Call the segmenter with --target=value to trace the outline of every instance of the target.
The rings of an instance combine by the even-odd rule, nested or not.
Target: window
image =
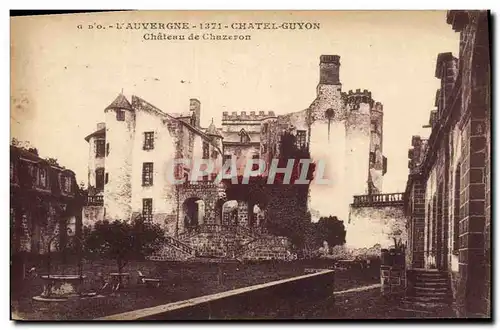
[[[124,121],[125,119],[125,112],[122,110],[116,110],[116,120],[119,121]]]
[[[369,162],[373,164],[374,162],[375,164],[376,157],[375,152],[370,152],[369,157],[370,157]]]
[[[149,162],[150,163],[143,163],[142,178],[142,182],[143,186],[149,186],[153,185],[153,163]]]
[[[383,170],[382,174],[385,175],[387,172],[387,159],[384,155],[383,158]]]
[[[431,205],[429,202],[427,209],[427,214],[426,221],[427,219],[426,238],[427,236],[426,245],[426,251],[429,252],[431,247],[431,242],[430,244],[431,239],[430,235],[431,233],[430,229],[431,225]]]
[[[204,141],[203,144],[203,159],[209,159],[209,146],[208,142]]]
[[[110,145],[109,143],[106,143],[106,156],[108,156],[109,155]]]
[[[304,130],[297,130],[296,137],[296,144],[299,149],[302,149],[306,147],[306,131]]]
[[[104,188],[104,168],[100,168],[96,169],[96,189],[101,190]]]
[[[107,184],[109,180],[109,173],[105,173],[105,184]]]
[[[244,129],[242,129],[239,134],[240,136],[240,142],[243,143],[248,143],[250,142],[250,138],[247,133],[246,133]]]
[[[267,133],[268,129],[268,123],[264,123],[262,127],[262,133]]]
[[[63,187],[63,191],[67,193],[71,193],[72,191],[72,181],[71,177],[67,176],[63,176],[63,183],[64,181]]]
[[[144,142],[143,149],[146,150],[150,150],[154,149],[154,132],[145,132],[144,135]]]
[[[38,168],[38,174],[36,180],[36,185],[40,188],[47,189],[48,187],[48,173],[46,168]]]
[[[96,157],[104,157],[105,153],[105,141],[101,139],[95,141],[95,145]]]
[[[459,238],[460,232],[459,234],[460,212],[460,187],[461,183],[460,172],[461,166],[459,163],[455,171],[454,203],[453,226],[453,253],[458,255],[459,245]]]
[[[153,202],[151,198],[144,198],[143,201],[142,214],[144,221],[146,221],[151,222],[153,219],[153,215],[152,202]]]
[[[268,145],[264,144],[263,143],[261,153],[263,154],[267,153],[267,146]]]

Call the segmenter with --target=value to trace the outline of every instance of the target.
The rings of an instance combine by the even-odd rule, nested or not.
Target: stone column
[[[250,226],[249,225],[249,213],[248,202],[246,201],[240,201],[239,199],[238,204],[238,222],[237,220],[238,225],[246,227]]]

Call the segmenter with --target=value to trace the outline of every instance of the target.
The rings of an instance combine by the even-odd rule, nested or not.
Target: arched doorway
[[[185,200],[183,204],[184,223],[184,227],[189,230],[203,224],[204,223],[205,205],[204,201],[200,198],[196,197],[192,197]]]
[[[222,224],[225,225],[237,225],[238,223],[238,202],[235,200],[230,200],[225,202],[224,202],[222,206]]]

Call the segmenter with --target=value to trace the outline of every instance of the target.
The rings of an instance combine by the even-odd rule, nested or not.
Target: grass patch
[[[32,297],[38,295],[42,292],[42,282],[39,278],[25,282],[21,291],[12,294],[12,310],[18,318],[33,320],[87,320],[114,314],[168,303],[272,281],[303,275],[305,268],[324,268],[324,264],[319,266],[311,262],[301,261],[287,263],[281,262],[231,263],[221,264],[141,261],[143,262],[132,262],[126,266],[124,271],[131,274],[130,285],[118,292],[101,298],[78,300],[61,303],[33,302]],[[338,291],[379,282],[379,269],[364,270],[354,269],[336,273],[335,286],[335,291]],[[90,263],[84,263],[83,274],[87,276],[86,283],[86,290],[91,291],[95,290],[101,285],[97,273],[108,274],[117,270],[115,264],[109,261],[101,261]],[[137,283],[138,276],[137,270],[142,271],[145,275],[162,278],[165,282],[158,288],[149,289]],[[66,274],[77,273],[76,264],[64,268]],[[62,268],[58,266],[58,272],[62,272]]]

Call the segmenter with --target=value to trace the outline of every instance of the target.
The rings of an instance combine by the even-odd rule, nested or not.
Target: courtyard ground
[[[397,307],[402,307],[400,302],[392,300],[386,296],[382,295],[379,287],[366,290],[362,290],[355,292],[342,293],[334,294],[331,298],[313,306],[304,313],[300,318],[315,319],[350,319],[354,320],[365,319],[401,319],[416,318],[420,319],[453,318],[455,317],[450,310],[437,310],[425,312],[410,310]]]
[[[38,295],[42,292],[42,283],[40,278],[25,281],[22,292],[12,293],[12,311],[17,318],[32,320],[75,320],[92,319],[118,313],[154,306],[257,284],[303,275],[306,268],[324,268],[324,265],[319,265],[303,261],[286,263],[282,262],[236,263],[221,264],[199,263],[155,262],[146,261],[129,263],[124,271],[131,274],[130,284],[124,289],[116,293],[99,298],[70,301],[62,303],[35,302],[32,297]],[[336,271],[335,291],[343,290],[359,286],[379,283],[378,269]],[[83,274],[87,276],[87,290],[94,290],[99,287],[98,273],[108,274],[116,271],[116,267],[110,260],[90,263],[84,263]],[[137,284],[138,270],[146,275],[160,277],[165,280],[162,286],[150,289]],[[73,265],[64,267],[66,274],[75,273],[77,268]],[[58,272],[62,272],[60,266]]]

